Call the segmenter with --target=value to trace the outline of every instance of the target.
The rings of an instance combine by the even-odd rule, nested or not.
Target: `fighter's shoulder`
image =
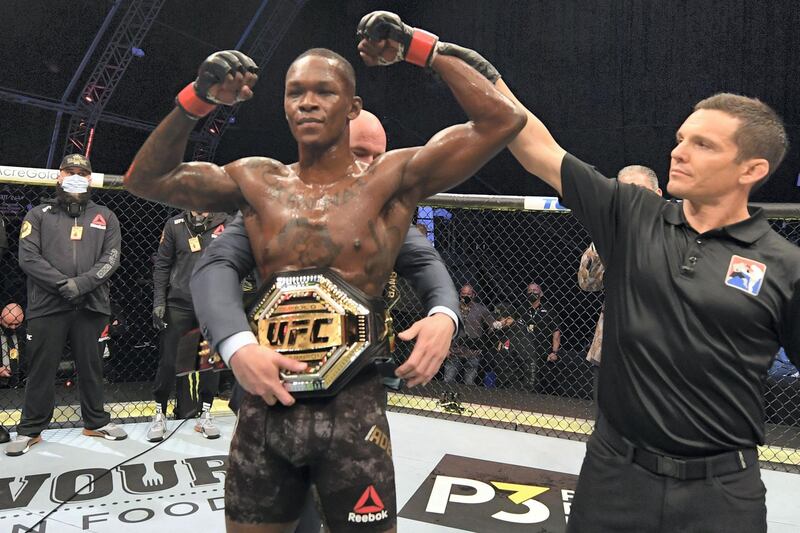
[[[378,156],[370,165],[367,175],[370,177],[379,177],[379,183],[386,183],[385,179],[390,179],[391,176],[398,178],[402,175],[406,165],[421,147],[413,147],[411,148],[403,148],[390,151]]]
[[[422,147],[414,147],[402,148],[389,151],[379,156],[373,164],[403,164],[412,158],[416,153],[420,151]]]
[[[288,172],[288,166],[277,160],[267,157],[253,156],[236,160],[224,166],[225,170],[234,178],[241,177],[255,177],[267,174],[280,175],[286,175]]]

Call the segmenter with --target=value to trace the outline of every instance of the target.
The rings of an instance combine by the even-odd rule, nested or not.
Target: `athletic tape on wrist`
[[[182,90],[178,94],[176,98],[176,104],[188,115],[192,118],[198,119],[204,117],[216,108],[217,106],[202,100],[196,93],[194,87],[194,83],[190,83]]]
[[[438,36],[424,30],[414,28],[411,41],[405,56],[405,61],[423,67],[429,66],[438,40]]]

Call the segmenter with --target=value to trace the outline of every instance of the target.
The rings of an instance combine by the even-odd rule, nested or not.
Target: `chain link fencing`
[[[468,204],[458,195],[439,195],[434,206],[420,208],[417,223],[440,252],[457,288],[469,283],[476,295],[468,321],[474,335],[457,338],[446,363],[431,383],[389,395],[391,410],[566,438],[583,440],[591,433],[596,413],[593,399],[595,373],[586,356],[602,306],[603,292],[582,292],[576,280],[581,255],[591,242],[588,235],[570,213],[559,208],[555,199],[538,199],[534,210],[519,197],[472,197]],[[114,189],[94,189],[92,200],[113,210],[121,223],[123,250],[120,267],[110,281],[113,313],[104,352],[105,406],[119,422],[146,421],[153,413],[152,385],[159,359],[157,334],[152,325],[153,261],[164,222],[178,211]],[[768,374],[766,388],[767,445],[761,449],[761,457],[768,469],[795,470],[800,464],[800,382],[796,368],[778,359]],[[25,306],[25,278],[16,261],[20,225],[28,210],[53,194],[53,188],[8,183],[0,185],[0,212],[4,218],[9,247],[3,255],[0,276],[0,305],[15,303]],[[13,331],[19,310],[9,307],[0,315],[4,372],[0,374],[0,423],[10,430],[19,422],[25,384],[24,321]],[[56,407],[51,428],[80,425],[78,377],[67,345],[56,378]],[[799,206],[784,206],[783,210],[767,206],[768,215],[775,230],[796,245],[800,240]],[[421,304],[405,282],[400,280],[401,299],[393,312],[397,331],[404,329],[424,314]],[[534,311],[528,296],[533,283],[541,289],[539,311]],[[410,354],[411,346],[400,341],[395,355],[400,362]]]

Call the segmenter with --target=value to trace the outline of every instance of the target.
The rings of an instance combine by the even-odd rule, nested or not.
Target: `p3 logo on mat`
[[[577,479],[575,475],[455,456],[446,455],[399,513],[400,517],[451,527],[477,531],[530,532],[532,524],[538,527],[535,531],[564,532]]]

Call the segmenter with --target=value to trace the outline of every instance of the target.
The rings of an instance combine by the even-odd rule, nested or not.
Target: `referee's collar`
[[[748,206],[749,218],[720,228],[716,228],[708,231],[705,235],[724,235],[746,244],[753,244],[770,230],[769,224],[764,216],[762,208]],[[667,223],[677,226],[684,225],[689,228],[691,227],[686,219],[683,209],[682,202],[674,201],[670,201],[665,203],[662,213],[664,218]]]

